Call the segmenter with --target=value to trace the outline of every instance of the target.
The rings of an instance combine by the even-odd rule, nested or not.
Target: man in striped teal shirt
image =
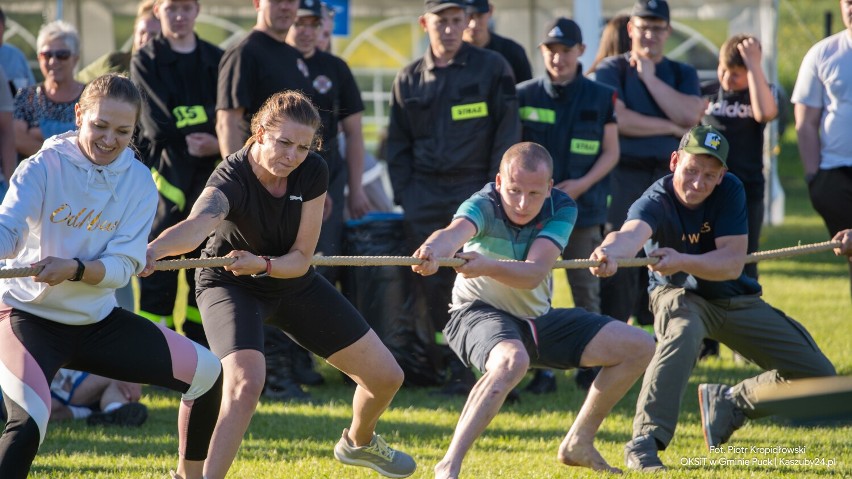
[[[603,366],[572,426],[559,448],[558,458],[563,464],[616,472],[594,447],[594,437],[606,415],[642,373],[654,351],[653,339],[640,330],[580,308],[562,309],[552,308],[552,267],[567,243],[577,217],[576,203],[565,193],[552,187],[553,161],[546,149],[534,142],[514,144],[504,155],[496,179],[461,205],[449,226],[433,233],[413,254],[424,262],[411,268],[417,273],[430,276],[438,270],[437,258],[454,256],[467,260],[457,271],[450,311],[451,318],[443,332],[449,344],[464,363],[477,367],[483,374],[470,393],[446,456],[435,467],[436,479],[458,478],[464,455],[498,412],[507,395],[522,379],[530,366],[566,369],[578,367]]]

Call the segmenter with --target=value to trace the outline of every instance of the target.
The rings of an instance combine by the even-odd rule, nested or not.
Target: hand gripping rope
[[[422,260],[408,256],[318,256],[313,257],[311,264],[315,266],[409,266],[421,264]],[[840,247],[842,243],[838,241],[823,242],[758,252],[747,255],[745,263],[754,263],[765,260],[784,258],[825,251]],[[154,270],[169,270],[206,267],[220,267],[232,264],[237,259],[228,257],[164,260],[155,262]],[[553,269],[580,269],[598,266],[600,261],[588,259],[559,260],[554,264]],[[0,268],[0,279],[31,276],[37,275],[43,267],[22,267],[18,268]],[[660,258],[617,258],[618,267],[638,267],[656,264]],[[456,267],[464,264],[465,260],[457,258],[438,258],[438,265],[444,267]]]

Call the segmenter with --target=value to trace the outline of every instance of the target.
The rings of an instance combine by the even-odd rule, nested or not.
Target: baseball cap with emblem
[[[666,0],[637,0],[633,7],[630,15],[633,17],[648,18],[657,18],[669,22],[670,20],[669,6]]]
[[[713,156],[721,161],[723,167],[727,168],[726,162],[729,149],[729,144],[725,137],[717,130],[711,126],[699,125],[690,129],[682,138],[678,149],[694,155],[703,154]]]
[[[569,47],[582,43],[582,34],[579,25],[574,21],[564,17],[559,17],[547,25],[545,31],[546,32],[541,44],[546,45],[559,43]]]
[[[322,4],[321,0],[300,0],[299,6],[297,12],[297,17],[314,16],[322,18]]]
[[[469,4],[468,0],[425,0],[425,13],[438,13],[449,8],[460,8],[466,11]]]

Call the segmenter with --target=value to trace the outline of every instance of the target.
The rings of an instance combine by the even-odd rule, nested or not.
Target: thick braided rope
[[[408,266],[420,264],[421,260],[408,256],[315,256],[311,263],[315,266]],[[828,251],[841,246],[841,242],[833,241],[784,248],[749,254],[746,258],[746,263],[753,263],[764,260],[790,257],[819,252]],[[236,259],[227,257],[195,259],[197,258],[156,261],[154,270],[171,270],[189,268],[212,267],[220,267],[232,264]],[[41,271],[41,267],[22,267],[18,268],[0,268],[0,279],[7,278],[32,276],[36,275]],[[595,260],[585,259],[560,260],[554,264],[554,268],[579,269],[597,266],[601,263]],[[623,267],[635,267],[652,265],[657,263],[659,258],[624,258],[618,260],[618,266]],[[438,258],[438,265],[444,267],[456,267],[464,264],[465,260],[457,258]]]

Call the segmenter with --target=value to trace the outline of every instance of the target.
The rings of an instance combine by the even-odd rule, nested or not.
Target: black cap
[[[574,21],[564,17],[559,17],[547,25],[545,35],[541,43],[545,45],[557,43],[572,47],[583,42],[582,35],[579,25]]]
[[[468,3],[466,0],[425,0],[425,13],[437,13],[448,8],[460,8],[467,11]]]
[[[632,9],[631,14],[632,17],[648,18],[657,18],[669,22],[670,20],[669,6],[666,0],[637,0]]]
[[[467,0],[467,4],[474,13],[486,13],[490,10],[489,1],[487,0]]]
[[[315,16],[322,19],[322,4],[321,0],[300,0],[300,1],[297,13],[297,17]]]

